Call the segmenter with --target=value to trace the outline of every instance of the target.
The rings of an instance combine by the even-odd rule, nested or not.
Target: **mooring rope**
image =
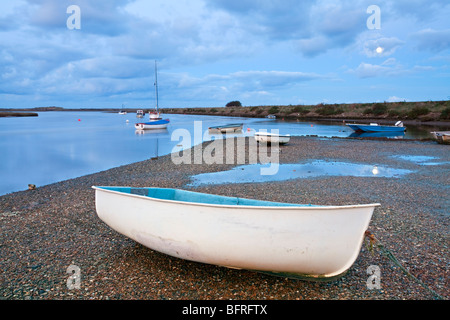
[[[399,267],[406,276],[415,281],[420,285],[430,292],[439,299],[444,300],[444,298],[436,292],[430,288],[423,282],[412,274],[403,266],[401,264],[392,252],[383,245],[370,231],[366,231],[365,236],[369,239],[369,243],[368,250],[373,253],[374,244],[381,252],[381,254],[385,256],[392,261],[395,265]]]

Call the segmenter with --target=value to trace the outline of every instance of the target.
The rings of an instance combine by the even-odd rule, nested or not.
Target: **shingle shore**
[[[153,160],[148,160],[45,186],[32,190],[13,193],[0,197],[0,299],[147,299],[158,300],[237,299],[242,300],[265,299],[289,300],[318,299],[381,299],[385,300],[408,299],[436,299],[435,295],[427,287],[445,299],[450,297],[448,270],[449,256],[449,199],[450,147],[431,142],[351,140],[294,137],[288,145],[281,147],[280,163],[298,163],[313,160],[342,161],[407,169],[414,172],[401,177],[383,178],[323,176],[277,182],[218,185],[208,185],[195,188],[187,186],[193,174],[226,170],[235,166],[226,164],[202,165],[174,165],[170,155]],[[178,188],[216,194],[274,201],[334,205],[369,203],[381,203],[374,213],[369,229],[386,249],[390,251],[407,270],[421,281],[426,287],[405,275],[396,264],[377,249],[372,251],[364,245],[355,263],[343,277],[333,282],[311,282],[275,277],[245,270],[236,270],[177,259],[151,250],[113,231],[96,216],[93,185],[109,185]],[[381,273],[381,288],[370,290],[367,286],[367,268],[372,265],[378,266]],[[66,282],[70,275],[67,270],[72,264],[79,267],[81,276],[80,289],[69,289]],[[425,165],[401,159],[397,155],[433,156],[441,165]]]

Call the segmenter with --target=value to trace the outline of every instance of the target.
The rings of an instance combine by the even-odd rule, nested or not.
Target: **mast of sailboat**
[[[159,113],[158,100],[158,90],[157,73],[157,62],[155,59],[155,83],[156,99],[156,112]]]

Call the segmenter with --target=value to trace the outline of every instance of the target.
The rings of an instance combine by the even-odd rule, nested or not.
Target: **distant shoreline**
[[[37,117],[38,115],[38,113],[32,112],[6,112],[0,111],[0,117]]]
[[[373,103],[335,104],[301,105],[265,106],[237,106],[217,108],[173,108],[163,109],[163,112],[170,114],[209,115],[237,117],[265,118],[270,115],[282,120],[348,122],[376,122],[385,124],[400,121],[410,125],[426,125],[450,127],[450,101],[427,101],[425,102],[395,102]]]
[[[176,114],[201,115],[258,118],[265,118],[270,115],[282,120],[348,122],[362,121],[364,122],[393,123],[400,121],[410,125],[426,125],[450,127],[450,101],[439,101],[405,102],[364,103],[336,104],[301,105],[251,106],[213,107],[179,108],[160,108],[164,114]],[[5,116],[37,116],[36,112],[59,111],[86,112],[106,112],[117,113],[122,110],[131,113],[141,109],[147,112],[154,109],[152,108],[68,108],[52,106],[44,107],[16,109],[1,109],[0,114],[8,114]]]

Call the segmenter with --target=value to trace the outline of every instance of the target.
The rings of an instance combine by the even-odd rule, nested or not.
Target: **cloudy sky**
[[[161,107],[220,107],[233,100],[239,100],[245,106],[360,102],[450,100],[450,0],[345,0],[341,1],[257,0],[0,0],[0,108],[58,106],[69,108],[102,107],[153,107],[155,103],[154,80],[154,61],[158,60],[158,82]],[[380,9],[379,14],[367,9],[374,4]],[[71,5],[79,6],[79,20],[76,11],[68,10]]]

